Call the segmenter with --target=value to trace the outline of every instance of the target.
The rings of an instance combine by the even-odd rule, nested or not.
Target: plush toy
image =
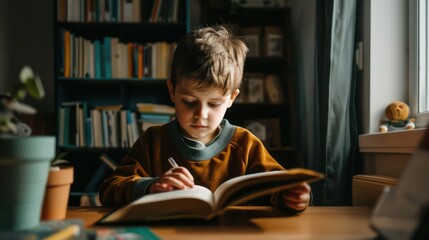
[[[410,118],[410,110],[409,106],[405,103],[401,101],[394,101],[387,106],[385,110],[385,115],[388,120],[382,121],[379,128],[379,132],[385,132],[399,130],[411,130],[415,128],[414,119]]]

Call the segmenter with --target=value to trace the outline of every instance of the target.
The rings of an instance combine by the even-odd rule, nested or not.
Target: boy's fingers
[[[194,182],[194,179],[192,175],[189,171],[189,170],[183,167],[176,167],[178,168],[174,168],[173,167],[172,172],[177,173],[181,173],[185,175],[191,182]]]
[[[303,202],[305,203],[309,201],[310,199],[310,195],[308,194],[294,194],[287,193],[283,194],[283,199],[286,203],[286,201],[291,202],[299,203]]]
[[[187,187],[186,183],[183,182],[182,179],[178,179],[177,176],[167,176],[163,179],[167,182],[166,183],[172,186],[176,189],[185,189]]]
[[[311,188],[309,184],[305,182],[304,182],[300,184],[288,190],[288,191],[292,192],[294,191],[309,192],[311,191]]]
[[[170,176],[172,177],[179,181],[187,187],[191,187],[190,188],[194,186],[194,182],[190,179],[185,174],[181,173],[175,173]]]
[[[297,211],[303,210],[307,208],[307,204],[303,203],[285,203],[288,207],[293,209]]]

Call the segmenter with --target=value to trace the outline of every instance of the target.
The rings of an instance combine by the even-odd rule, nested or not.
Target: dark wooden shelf
[[[165,85],[167,80],[168,79],[158,79],[148,78],[142,79],[134,78],[114,79],[98,78],[100,79],[90,78],[70,78],[58,77],[58,80],[65,84],[79,84],[77,85],[86,84],[131,84],[156,85],[160,84]]]
[[[66,29],[78,35],[83,36],[89,39],[101,39],[105,36],[118,37],[121,41],[128,42],[143,42],[141,43],[164,41],[171,42],[178,41],[180,37],[186,33],[186,23],[129,23],[99,22],[90,23],[82,22],[59,22],[57,26]]]

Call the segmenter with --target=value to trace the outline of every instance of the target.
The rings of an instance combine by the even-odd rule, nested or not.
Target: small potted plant
[[[21,103],[27,94],[36,99],[40,99],[44,97],[44,90],[40,77],[27,66],[20,71],[20,80],[14,89],[8,93],[0,94],[0,196],[0,230],[24,230],[32,228],[40,224],[41,210],[49,171],[50,161],[55,157],[55,136],[31,136],[31,129],[25,124],[20,121],[21,114],[32,114],[37,113],[35,109],[28,105]]]
[[[67,160],[63,159],[68,152],[63,152],[57,151],[56,157],[52,160],[49,173],[43,205],[41,219],[44,220],[61,220],[65,218],[67,209],[70,190],[71,185],[73,182],[73,168]]]

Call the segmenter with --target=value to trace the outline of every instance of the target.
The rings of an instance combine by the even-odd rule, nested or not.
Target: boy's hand
[[[310,196],[311,188],[309,184],[305,182],[301,184],[296,186],[295,187],[282,192],[282,196],[283,204],[294,210],[299,211],[305,210],[308,206],[310,201]]]
[[[190,172],[186,168],[182,167],[176,167],[170,169],[162,175],[159,179],[152,183],[149,189],[149,193],[165,192],[180,189],[192,188],[194,185],[194,179]]]

